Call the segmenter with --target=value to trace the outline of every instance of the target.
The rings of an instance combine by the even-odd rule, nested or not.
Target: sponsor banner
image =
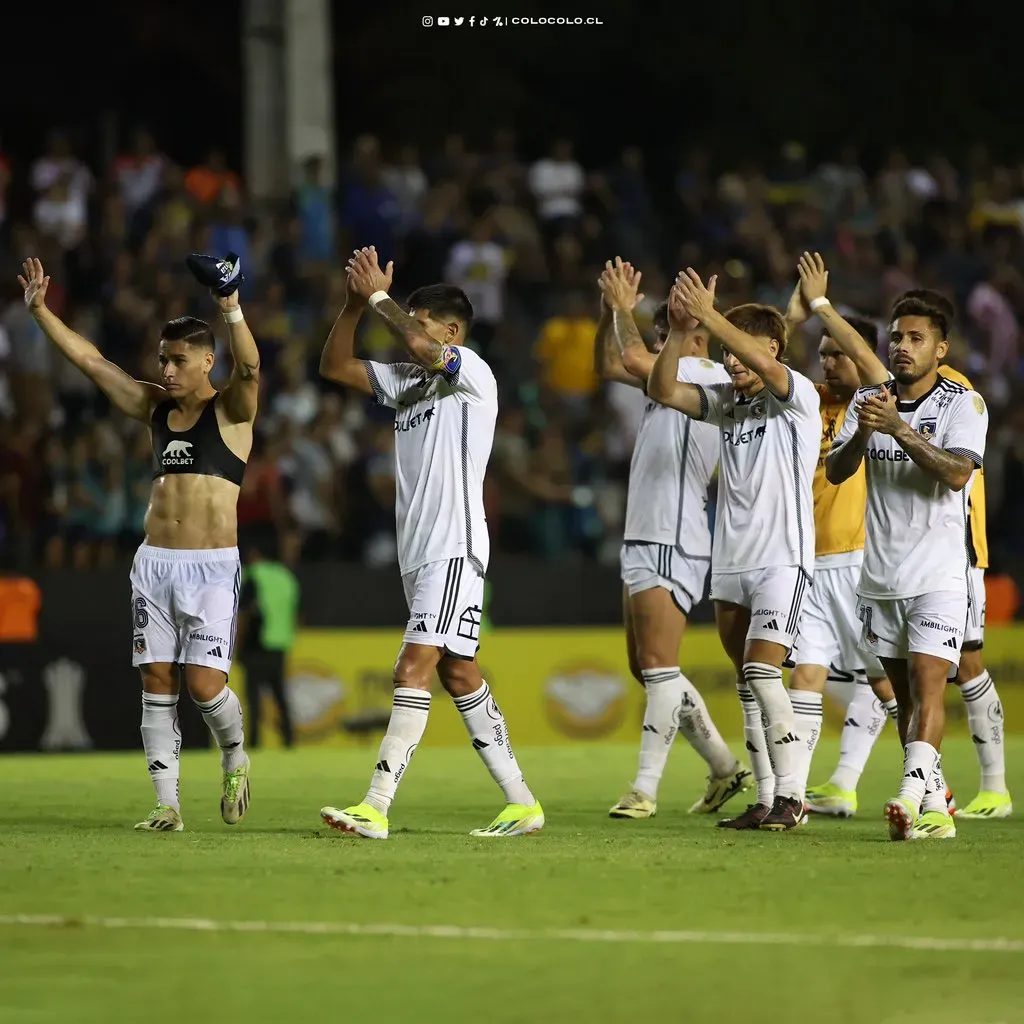
[[[514,743],[520,746],[586,742],[636,742],[642,721],[645,692],[629,673],[621,629],[498,629],[485,633],[478,661],[507,719]],[[300,633],[290,659],[287,688],[298,744],[376,747],[390,713],[393,664],[401,638],[397,630],[307,630]],[[699,688],[718,727],[729,740],[742,738],[742,719],[736,697],[734,670],[725,656],[713,627],[690,627],[679,654],[683,672]],[[1000,690],[1007,732],[1024,731],[1024,626],[991,627],[986,631],[985,662]],[[467,742],[463,724],[436,679],[431,715],[424,743],[437,746],[458,746]],[[838,734],[852,683],[842,683],[839,673],[829,687],[825,718],[826,732]],[[950,686],[947,695],[950,734],[965,734],[965,713],[957,688]],[[267,745],[277,745],[276,710],[266,695],[262,705]],[[236,665],[231,679],[241,693],[244,689],[244,670]]]

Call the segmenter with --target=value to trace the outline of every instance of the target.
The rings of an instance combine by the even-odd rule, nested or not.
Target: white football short
[[[746,640],[766,640],[779,644],[788,650],[793,648],[805,595],[811,586],[812,577],[799,566],[777,566],[764,569],[732,573],[711,573],[711,600],[730,603],[749,609],[751,618]]]
[[[402,576],[403,586],[410,615],[404,636],[404,642],[442,648],[448,654],[471,661],[478,651],[484,592],[484,578],[468,559],[454,558],[446,561],[432,562]]]
[[[155,547],[144,544],[136,552],[130,576],[132,589],[133,665],[159,663],[190,664],[217,668],[227,673],[231,667],[239,599],[241,568],[238,549],[181,550]]]
[[[622,547],[620,557],[621,577],[631,597],[644,591],[659,587],[667,590],[683,615],[688,615],[693,606],[703,599],[710,566],[710,560],[694,558],[685,554],[680,548],[658,543],[640,542],[625,542]]]
[[[791,658],[793,665],[816,665],[870,678],[882,678],[885,674],[877,658],[860,649],[861,623],[857,614],[858,604],[857,587],[860,581],[861,565],[854,564],[827,568],[815,567],[813,585],[805,599],[799,622],[798,633]]]
[[[963,643],[977,648],[983,644],[986,607],[985,569],[971,567],[968,571],[968,611]]]
[[[861,596],[858,607],[858,615],[862,623],[861,644],[865,651],[879,658],[906,659],[912,654],[928,654],[945,660],[958,667],[963,643],[968,607],[968,595],[960,592],[941,591],[902,599],[882,599]]]

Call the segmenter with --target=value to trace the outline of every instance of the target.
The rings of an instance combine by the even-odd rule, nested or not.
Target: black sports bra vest
[[[154,460],[154,478],[172,474],[196,474],[222,478],[241,486],[246,463],[229,449],[222,438],[216,415],[217,394],[206,404],[196,422],[189,430],[179,432],[171,430],[168,425],[169,412],[175,407],[173,401],[166,401],[157,405],[152,415],[151,426]]]

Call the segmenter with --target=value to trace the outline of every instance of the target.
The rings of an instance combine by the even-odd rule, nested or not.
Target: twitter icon
[[[457,17],[453,19],[456,26],[461,26],[464,21],[464,17]]]

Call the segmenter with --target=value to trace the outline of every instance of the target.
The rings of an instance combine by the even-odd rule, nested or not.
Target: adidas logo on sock
[[[150,772],[161,770],[167,770],[167,766],[158,760],[155,760],[147,766]]]
[[[380,771],[387,773],[391,772],[390,766],[386,760],[380,760],[376,765],[375,770]]]
[[[957,641],[955,637],[951,637],[943,643],[943,646],[956,650],[958,646]]]
[[[777,623],[777,620],[773,619],[762,627],[767,630],[779,631],[779,627]]]
[[[758,748],[749,740],[747,740],[745,745],[748,752],[754,753],[758,753]]]
[[[425,621],[421,620],[416,625],[413,630],[413,631],[426,633],[428,630],[426,626]]]
[[[776,745],[780,745],[792,743],[798,741],[798,737],[792,732],[774,742]]]
[[[904,774],[904,778],[915,778],[925,782],[925,775],[922,769],[916,768]]]
[[[986,741],[977,736],[972,734],[972,740],[975,744],[980,745],[985,745]]]
[[[211,649],[207,651],[207,656],[219,658],[223,657],[222,651],[220,645]]]
[[[657,730],[653,725],[644,724],[642,727],[642,732],[648,732],[657,734]]]
[[[847,718],[844,722],[844,727],[859,727],[859,723],[858,723],[852,718]]]
[[[479,738],[473,738],[472,745],[477,751],[487,748],[489,745],[489,743]]]

